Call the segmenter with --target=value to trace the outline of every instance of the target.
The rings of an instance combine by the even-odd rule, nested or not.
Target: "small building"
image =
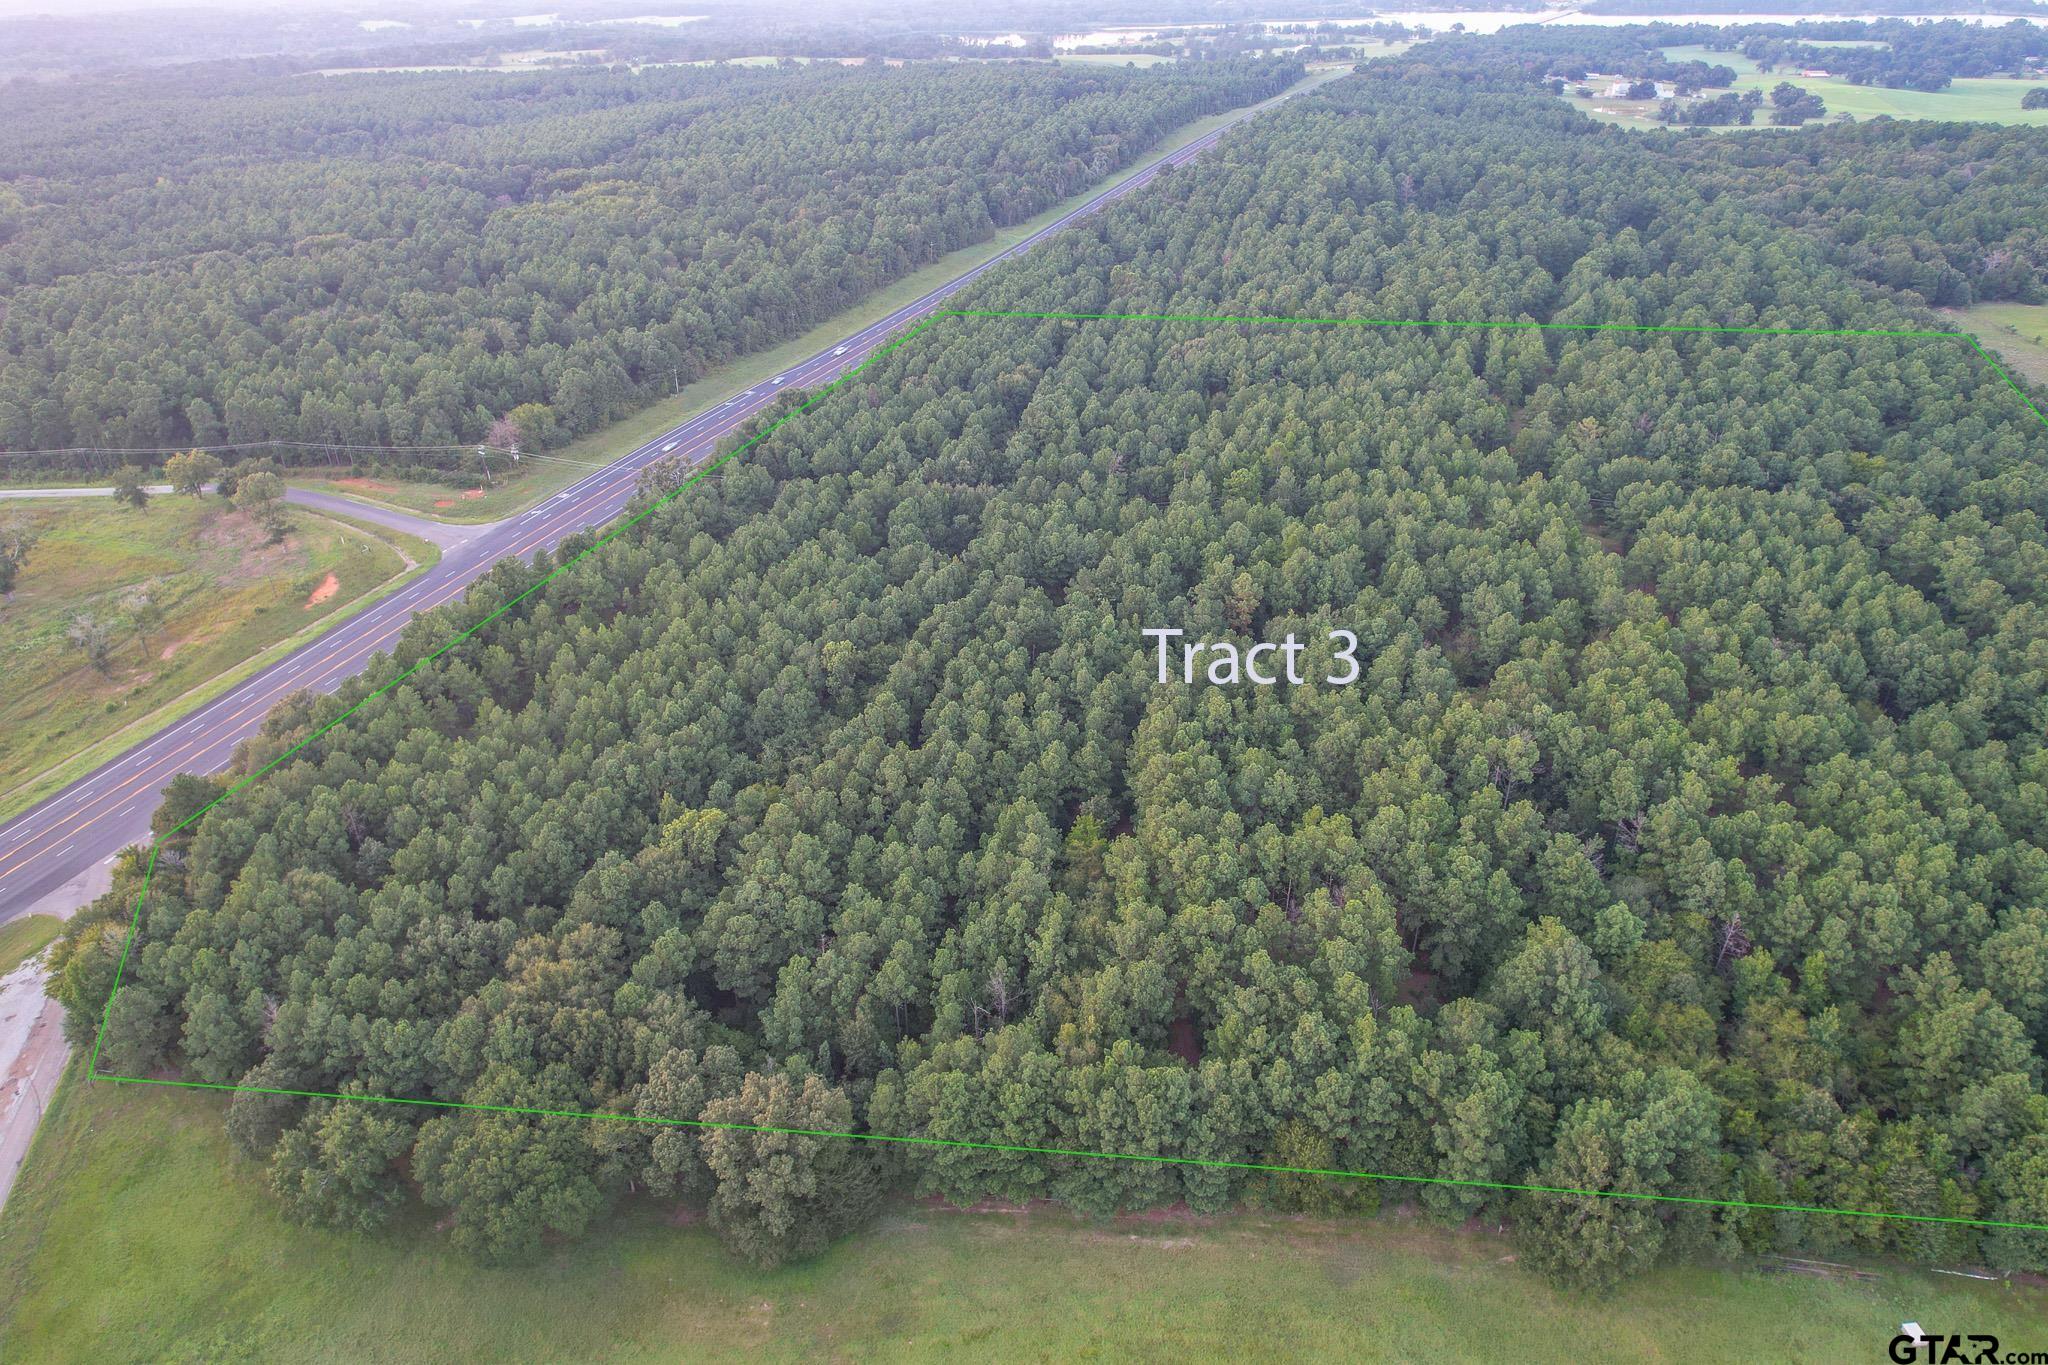
[[[1617,79],[1610,83],[1605,92],[1607,98],[1627,98],[1632,82],[1626,79]]]
[[[1828,78],[1832,75],[1827,69],[1812,68],[1810,69],[1803,69],[1798,73],[1805,78]]]

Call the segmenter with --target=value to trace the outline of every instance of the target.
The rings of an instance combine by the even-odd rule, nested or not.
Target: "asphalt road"
[[[0,827],[0,922],[28,912],[132,843],[146,842],[160,791],[177,773],[215,773],[227,767],[236,746],[257,731],[276,702],[304,688],[326,694],[388,653],[413,615],[459,598],[499,558],[551,549],[572,533],[612,521],[629,504],[645,466],[667,458],[707,459],[720,439],[772,402],[781,390],[819,387],[860,363],[893,335],[913,325],[996,264],[1024,253],[1071,222],[1148,183],[1162,168],[1188,161],[1216,142],[1232,125],[1289,97],[1283,95],[1240,111],[1225,124],[1147,166],[995,257],[784,372],[780,383],[765,383],[697,415],[519,516],[445,536],[442,561],[400,594],[385,599]],[[375,520],[362,505],[336,499],[332,509]]]

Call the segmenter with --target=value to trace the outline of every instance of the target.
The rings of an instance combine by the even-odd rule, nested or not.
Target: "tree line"
[[[1855,84],[1935,91],[1945,89],[1957,78],[2016,75],[2048,58],[2048,29],[2020,18],[1999,26],[1950,19],[1932,23],[1895,20],[1853,25],[1854,32],[1841,34],[1856,46],[1820,45],[1805,41],[1802,29],[1773,28],[1764,32],[1729,35],[1766,73],[1782,66],[1824,69]]]
[[[0,450],[171,447],[284,439],[382,448],[472,444],[509,416],[531,449],[589,431],[689,382],[719,363],[796,335],[894,278],[1024,219],[1125,164],[1177,124],[1275,93],[1300,74],[1297,62],[1245,61],[1138,71],[957,65],[926,69],[664,69],[479,78],[459,75],[258,78],[196,91],[176,74],[0,91],[0,113],[13,133],[0,165],[11,198],[0,255]]]
[[[1738,193],[1752,209],[1828,243],[1831,259],[1878,285],[1938,306],[1963,306],[1984,300],[2040,301],[2048,296],[2048,243],[2037,206],[2048,197],[2048,144],[2034,128],[1880,118],[1765,139],[1680,137],[1652,146],[1690,168],[1690,178],[1713,193]],[[1680,94],[1732,82],[1733,73],[1717,67],[1711,82],[1664,60],[1662,48],[1675,44],[1710,44],[1729,51],[1761,33],[1848,40],[1876,32],[1939,30],[1936,39],[1997,44],[2008,30],[1958,24],[1841,21],[1715,29],[1704,25],[1649,24],[1597,29],[1520,25],[1493,35],[1458,35],[1421,45],[1386,65],[1408,79],[1519,79],[1560,92],[1564,83],[1596,70],[1633,76],[1643,97],[1651,80],[1680,81]],[[1673,125],[1748,125],[1766,112],[1770,122],[1795,126],[1826,115],[1822,99],[1782,82],[1768,96],[1728,92],[1691,102],[1666,101],[1659,120]],[[1825,48],[1813,60],[1840,70],[1840,53],[1865,49]],[[2024,41],[2038,46],[2043,31],[2035,28]]]
[[[1970,123],[1886,120],[1823,127],[1767,138],[1679,138],[1658,148],[1706,193],[1736,195],[1749,209],[1805,233],[1825,246],[1830,260],[1883,288],[1937,306],[1962,306],[1985,300],[2048,301],[2048,231],[2037,208],[2048,196],[2048,141],[2038,129]]]

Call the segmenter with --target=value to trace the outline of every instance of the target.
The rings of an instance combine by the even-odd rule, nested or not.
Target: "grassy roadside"
[[[298,569],[291,585],[310,574],[309,594],[331,567],[338,582],[332,595],[314,607],[303,607],[287,596],[269,610],[255,609],[191,655],[187,668],[130,691],[133,702],[109,712],[94,694],[69,697],[55,680],[30,670],[21,677],[28,688],[0,683],[0,730],[10,737],[1,775],[17,784],[0,794],[0,820],[11,818],[146,737],[197,709],[252,674],[357,614],[439,562],[440,549],[422,539],[359,520],[295,507],[293,518],[337,545],[357,546],[368,553],[333,554],[331,566]],[[236,598],[256,602],[280,589],[286,578],[274,575],[241,591]],[[122,530],[137,531],[140,518],[173,513],[185,499],[160,498]],[[181,632],[200,628],[169,613],[158,638],[169,642]],[[37,730],[24,725],[13,713],[24,705],[35,710]],[[31,504],[44,509],[82,509],[86,500]],[[319,615],[301,625],[291,616],[291,608]],[[180,691],[174,685],[181,675],[203,680]],[[160,533],[176,531],[167,515],[154,525]],[[219,619],[221,609],[202,605],[199,612]],[[74,573],[94,569],[87,563],[66,565]],[[134,719],[121,719],[137,706],[149,708]],[[108,499],[101,513],[123,516]],[[69,717],[67,724],[52,727],[45,718]],[[32,742],[17,745],[14,737],[26,735]],[[20,669],[17,659],[10,659],[10,672]],[[68,706],[49,701],[52,696],[64,698]]]
[[[295,486],[385,504],[413,514],[461,524],[497,520],[524,510],[592,472],[582,465],[606,465],[735,393],[757,386],[1013,246],[1106,189],[1132,178],[1156,157],[1175,151],[1229,121],[1229,113],[1200,119],[1173,130],[1128,167],[1101,180],[1025,222],[1001,230],[985,241],[956,251],[872,293],[861,302],[785,343],[720,366],[673,395],[548,454],[583,463],[569,466],[533,461],[502,488],[486,490],[481,498],[465,497],[471,486],[387,482],[369,490],[332,480],[290,480]],[[1313,70],[1295,89],[1307,89],[1348,73],[1351,64]]]
[[[91,474],[74,471],[49,472],[45,471],[17,474],[0,469],[0,489],[23,490],[104,486],[111,483],[111,474]],[[146,485],[156,485],[168,482],[160,467],[150,466],[140,470],[142,482]]]
[[[0,976],[6,976],[53,941],[63,927],[63,921],[50,915],[26,915],[0,925]]]
[[[425,482],[339,475],[287,474],[289,486],[400,511],[415,516],[454,524],[480,524],[504,519],[534,505],[594,471],[588,467],[561,464],[551,460],[525,460],[506,469],[490,487],[481,487],[466,478],[460,483]]]
[[[231,1155],[219,1096],[81,1081],[73,1060],[0,1221],[0,1357],[12,1361],[463,1360],[1179,1360],[1225,1358],[1596,1361],[1880,1360],[1902,1320],[1939,1330],[1993,1333],[2011,1350],[2048,1346],[2048,1291],[1880,1265],[1875,1281],[1831,1281],[1712,1265],[1664,1268],[1605,1298],[1561,1293],[1516,1266],[1510,1247],[1491,1235],[1445,1230],[1396,1214],[1358,1222],[1251,1213],[1215,1217],[1168,1214],[1093,1221],[1050,1208],[980,1214],[898,1203],[872,1228],[806,1263],[762,1274],[727,1259],[700,1221],[642,1201],[612,1214],[588,1240],[549,1248],[537,1265],[487,1270],[447,1250],[430,1211],[410,1210],[384,1231],[363,1237],[285,1223],[257,1167]]]

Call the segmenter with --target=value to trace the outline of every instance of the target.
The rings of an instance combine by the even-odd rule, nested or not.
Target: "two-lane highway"
[[[1155,161],[1000,254],[765,383],[695,416],[521,515],[479,529],[447,548],[440,563],[401,593],[379,602],[0,828],[0,923],[26,910],[124,847],[149,838],[149,821],[164,785],[180,772],[213,773],[226,768],[237,745],[258,731],[266,714],[280,699],[299,691],[329,692],[391,651],[403,628],[418,613],[460,598],[499,558],[551,549],[572,533],[611,522],[628,505],[647,466],[668,459],[706,460],[723,437],[768,406],[782,391],[819,387],[858,365],[889,338],[931,314],[995,264],[1023,253],[1075,220],[1148,183],[1165,167],[1185,163],[1213,144],[1236,122],[1277,104],[1303,87],[1239,111],[1219,127]]]

